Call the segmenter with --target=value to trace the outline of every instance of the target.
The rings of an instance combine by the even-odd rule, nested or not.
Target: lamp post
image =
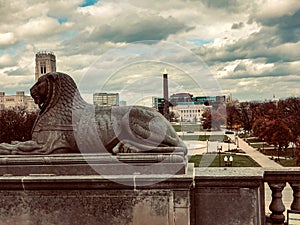
[[[233,157],[231,155],[229,158],[229,164],[231,168],[233,164]]]
[[[221,155],[220,157],[222,149],[222,144],[220,147],[218,142],[217,149],[219,157],[219,167],[221,167]]]
[[[224,157],[225,167],[228,166],[228,157],[226,156]]]
[[[206,150],[207,154],[209,150],[209,145],[208,147],[209,143],[209,142],[210,141],[206,140],[207,147]]]
[[[238,136],[235,136],[235,139],[236,143],[238,149],[239,147],[239,143]]]
[[[232,167],[233,163],[233,158],[230,154],[230,156],[226,156],[224,157],[225,167]]]

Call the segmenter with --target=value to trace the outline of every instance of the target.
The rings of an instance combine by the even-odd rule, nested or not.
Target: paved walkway
[[[263,154],[251,146],[241,138],[238,138],[239,149],[240,148],[241,149],[254,160],[262,167],[267,168],[281,168],[282,166],[269,158],[269,157]],[[188,154],[191,155],[202,154],[208,151],[207,145],[207,141],[184,141],[186,144],[189,150]],[[217,144],[220,145],[221,143],[223,151],[224,150],[229,148],[232,149],[237,148],[237,145],[231,143],[229,145],[226,143],[209,142],[209,149],[217,149]],[[226,134],[232,139],[230,140],[235,140],[235,136],[234,135],[230,135]]]
[[[283,167],[279,164],[270,159],[269,158],[269,157],[259,152],[259,151],[252,147],[246,142],[243,139],[239,138],[238,139],[239,148],[246,152],[250,157],[263,167],[266,168],[279,168]],[[234,135],[228,135],[232,140],[236,140],[235,139]]]

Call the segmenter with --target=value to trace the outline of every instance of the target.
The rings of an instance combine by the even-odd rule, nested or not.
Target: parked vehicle
[[[234,134],[234,131],[227,130],[226,129],[225,134]]]

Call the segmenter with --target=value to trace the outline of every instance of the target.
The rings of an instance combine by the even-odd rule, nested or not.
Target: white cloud
[[[12,45],[16,43],[17,40],[14,34],[15,33],[9,32],[5,33],[0,33],[0,48],[8,45]]]
[[[49,17],[40,17],[38,18],[30,19],[28,22],[22,25],[17,29],[17,33],[20,38],[30,38],[34,39],[39,38],[37,39],[47,36],[51,36],[54,34],[61,32],[64,25],[60,25],[57,20]]]
[[[27,86],[32,82],[34,70],[34,54],[39,50],[46,50],[53,51],[57,57],[57,67],[59,71],[66,72],[72,75],[78,83],[88,71],[94,61],[108,50],[125,45],[129,42],[153,39],[175,43],[195,52],[209,65],[209,69],[217,75],[225,93],[231,92],[244,98],[263,98],[264,92],[267,97],[271,93],[267,84],[274,83],[273,87],[284,96],[284,89],[279,87],[280,82],[285,87],[290,87],[288,95],[299,92],[296,86],[299,64],[300,30],[299,26],[300,4],[299,0],[229,0],[219,1],[215,0],[187,1],[178,0],[166,1],[155,0],[151,1],[130,0],[126,1],[107,0],[99,1],[94,5],[80,8],[81,0],[66,1],[25,0],[23,1],[1,1],[0,13],[0,90],[7,88],[11,90],[26,87],[19,82],[28,79]],[[194,69],[195,63],[188,57],[176,52],[163,59],[176,63],[184,63]],[[129,60],[132,55],[123,56],[113,55],[105,61],[118,68],[121,58],[126,56]],[[257,85],[237,86],[240,81]],[[201,84],[210,83],[206,79],[202,78]],[[102,77],[106,72],[105,66],[100,74]],[[141,72],[146,75],[151,70]],[[161,54],[156,51],[158,60]],[[18,82],[12,83],[12,78]]]
[[[14,64],[13,57],[9,56],[11,55],[5,54],[4,55],[0,55],[0,68],[4,68],[6,67],[13,66]]]
[[[276,19],[285,15],[291,15],[298,11],[300,8],[300,2],[297,0],[266,0],[256,9],[258,9],[254,14],[255,18],[261,20],[269,20]]]

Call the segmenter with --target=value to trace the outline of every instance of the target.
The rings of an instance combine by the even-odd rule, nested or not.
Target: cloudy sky
[[[12,95],[19,90],[23,90],[27,93],[34,80],[34,61],[35,53],[42,50],[53,51],[57,59],[57,70],[72,75],[83,92],[92,91],[112,91],[122,93],[121,99],[128,100],[135,92],[142,100],[145,96],[160,95],[162,86],[161,73],[164,68],[168,68],[170,81],[170,94],[177,92],[190,92],[195,95],[210,94],[229,94],[240,100],[262,100],[275,98],[284,98],[292,96],[300,96],[299,86],[300,82],[300,0],[154,0],[150,1],[132,0],[111,0],[87,1],[81,0],[39,1],[33,0],[11,1],[0,0],[0,90]]]

